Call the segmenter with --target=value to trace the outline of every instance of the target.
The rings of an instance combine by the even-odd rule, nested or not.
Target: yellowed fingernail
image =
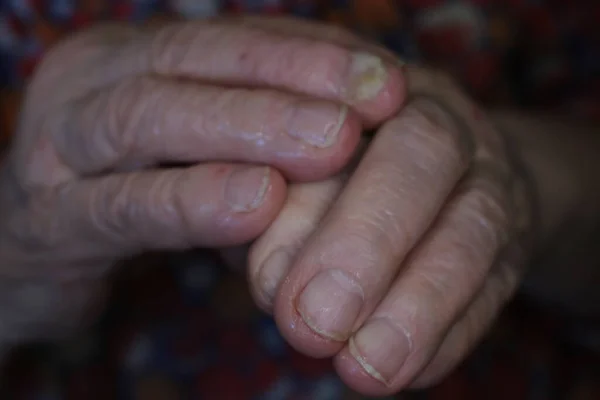
[[[358,102],[373,99],[378,95],[383,88],[387,79],[388,75],[385,65],[379,57],[366,53],[355,53],[352,58],[349,70],[349,96],[353,102]]]

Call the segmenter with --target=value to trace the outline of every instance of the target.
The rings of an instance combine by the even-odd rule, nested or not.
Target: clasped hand
[[[381,395],[432,384],[445,375],[471,350],[520,283],[531,229],[531,195],[506,139],[448,77],[426,68],[403,65],[383,50],[336,28],[296,20],[250,19],[178,23],[150,29],[111,24],[77,35],[48,53],[28,89],[16,137],[2,168],[0,182],[0,270],[2,330],[0,337],[7,345],[30,339],[49,339],[69,333],[94,318],[102,308],[110,272],[118,259],[147,250],[177,250],[200,246],[225,249],[255,240],[249,255],[249,281],[259,307],[273,314],[284,337],[298,350],[312,357],[335,357],[336,370],[349,385],[366,394]],[[362,131],[377,129],[370,144],[361,139]]]

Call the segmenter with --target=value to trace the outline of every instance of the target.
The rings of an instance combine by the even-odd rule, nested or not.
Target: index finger
[[[247,86],[266,86],[345,103],[369,123],[383,122],[397,111],[404,97],[404,84],[398,68],[372,53],[317,39],[270,31],[233,21],[197,22],[177,23],[158,29],[146,38],[144,49],[145,62],[141,66],[147,72]]]

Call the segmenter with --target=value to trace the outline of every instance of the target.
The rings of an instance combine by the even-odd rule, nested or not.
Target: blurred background
[[[110,19],[149,24],[175,18],[203,18],[238,13],[287,14],[323,20],[348,27],[393,49],[407,60],[437,65],[453,74],[478,101],[488,104],[563,111],[591,118],[600,117],[600,1],[471,0],[467,1],[421,0],[390,1],[386,0],[277,1],[157,0],[0,0],[1,140],[6,144],[15,128],[22,91],[46,49],[73,32]],[[113,291],[108,312],[99,324],[75,339],[54,345],[31,346],[16,353],[4,373],[2,399],[53,400],[137,399],[144,400],[189,399],[360,399],[338,381],[329,362],[311,360],[292,351],[279,335],[272,320],[255,309],[243,276],[226,271],[212,253],[200,251],[183,254],[153,255],[129,262]],[[536,305],[524,298],[518,298],[505,312],[488,338],[461,368],[433,390],[399,396],[418,399],[600,400],[600,323],[589,318],[569,318],[561,310]]]

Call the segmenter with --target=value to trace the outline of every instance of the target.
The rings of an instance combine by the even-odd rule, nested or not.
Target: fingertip
[[[292,347],[299,352],[307,356],[315,358],[324,358],[333,356],[343,348],[344,343],[335,341],[317,334],[306,324],[297,310],[297,298],[296,293],[301,293],[298,289],[293,287],[297,280],[287,278],[282,284],[274,303],[274,314],[276,322],[281,334]]]
[[[301,158],[289,157],[290,154],[284,155],[281,159],[282,166],[281,170],[285,175],[289,179],[296,182],[304,182],[319,181],[330,177],[340,172],[350,161],[353,157],[359,145],[363,129],[363,123],[360,116],[355,112],[349,109],[346,112],[344,121],[341,125],[336,140],[326,147],[313,147],[308,149],[303,145],[305,151],[301,151]]]
[[[261,308],[270,313],[273,307],[274,300],[283,282],[289,274],[297,256],[316,229],[342,187],[342,181],[337,176],[323,181],[293,185],[289,188],[284,207],[265,233],[252,245],[248,260],[248,279],[255,299]]]
[[[264,232],[275,219],[283,207],[287,194],[287,184],[285,179],[279,171],[271,167],[263,167],[268,175],[268,182],[265,189],[264,197],[260,205],[248,213],[243,216],[249,229],[247,241],[252,240]]]
[[[328,156],[324,158],[326,162],[323,172],[325,174],[316,180],[320,180],[324,178],[328,178],[340,172],[345,167],[353,157],[359,145],[364,128],[359,115],[348,109],[346,119],[341,128],[338,141],[332,147]]]
[[[398,112],[405,103],[408,95],[408,87],[402,65],[398,64],[399,65],[388,65],[388,79],[386,88],[381,95],[380,103],[384,120],[386,120]]]
[[[256,167],[263,169],[267,178],[264,188],[259,189],[264,191],[260,203],[251,209],[238,211],[234,210],[225,212],[219,219],[218,230],[225,233],[225,237],[219,239],[219,246],[235,246],[250,242],[262,234],[275,219],[280,211],[283,207],[287,193],[287,186],[286,181],[279,171],[270,167]]]
[[[406,102],[407,94],[407,84],[404,72],[401,64],[396,65],[389,63],[385,63],[386,78],[383,86],[376,96],[370,99],[364,100],[354,105],[356,111],[362,119],[365,129],[371,129],[380,125],[397,113]]]

